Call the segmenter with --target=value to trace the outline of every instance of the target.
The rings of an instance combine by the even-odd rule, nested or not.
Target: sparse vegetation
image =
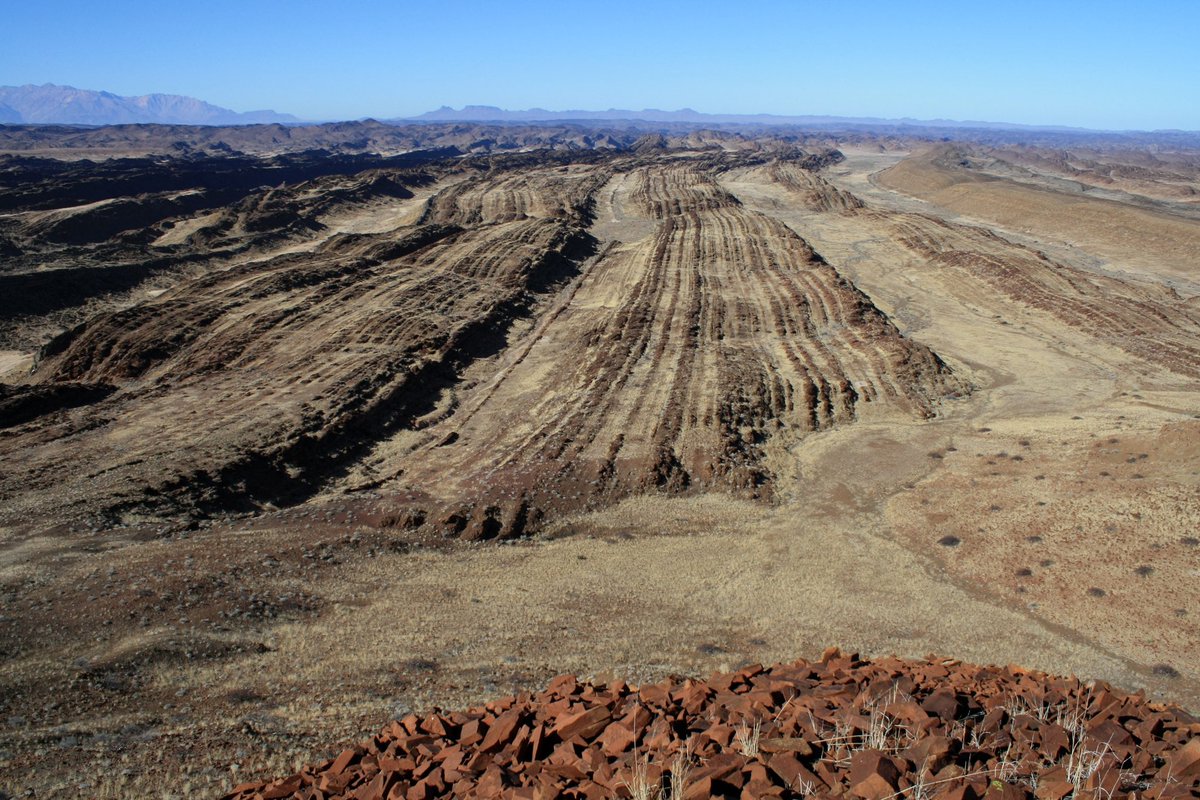
[[[762,734],[762,725],[761,720],[755,720],[752,725],[743,720],[737,729],[736,740],[740,751],[748,758],[756,758],[760,751],[759,747]]]

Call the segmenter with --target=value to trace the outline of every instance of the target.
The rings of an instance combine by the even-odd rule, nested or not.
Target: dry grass
[[[672,759],[670,768],[671,782],[671,788],[663,800],[681,800],[686,793],[689,786],[691,773],[697,765],[693,751],[692,742],[689,738],[676,752]]]
[[[631,800],[664,800],[662,787],[649,779],[649,755],[645,754],[639,757],[635,750],[632,763],[632,774],[629,780],[623,784],[630,793]]]
[[[751,726],[745,721],[740,722],[735,738],[739,751],[748,758],[755,758],[759,755],[762,732],[762,720],[756,720]]]
[[[1084,745],[1083,737],[1078,737],[1067,756],[1065,766],[1068,780],[1074,786],[1076,795],[1082,793],[1088,780],[1099,771],[1103,764],[1104,758],[1110,751],[1110,747],[1106,744],[1102,744],[1098,747],[1089,748]]]
[[[632,800],[681,800],[690,784],[690,775],[697,765],[690,739],[680,744],[671,758],[659,781],[651,780],[651,761],[649,753],[639,754],[636,747],[632,757],[631,777],[621,783],[628,790]]]

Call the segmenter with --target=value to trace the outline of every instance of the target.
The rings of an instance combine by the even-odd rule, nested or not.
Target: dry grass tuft
[[[760,752],[760,744],[762,733],[762,722],[757,719],[751,727],[744,721],[740,723],[736,736],[736,740],[739,750],[748,758],[756,758]]]

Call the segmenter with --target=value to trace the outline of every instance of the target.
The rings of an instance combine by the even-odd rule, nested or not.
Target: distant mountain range
[[[52,84],[45,84],[40,86],[0,87],[0,123],[102,125],[140,123],[205,125],[231,125],[299,122],[295,116],[270,111],[237,112],[186,96],[159,94],[125,97],[102,91],[86,90]]]
[[[811,115],[794,116],[765,114],[707,114],[687,108],[674,111],[656,109],[630,110],[626,109],[549,111],[545,109],[507,110],[492,106],[469,105],[457,110],[446,106],[414,117],[404,118],[403,121],[453,122],[514,122],[617,121],[696,124],[777,125],[820,127],[868,126],[941,128],[1078,132],[1086,129],[1058,126],[1040,126],[995,122],[945,120],[947,119],[921,120],[910,118],[897,119]]]
[[[940,135],[939,131],[979,131],[1058,134],[1135,133],[1098,131],[1077,127],[937,119],[858,117],[823,115],[725,114],[702,113],[686,107],[678,110],[644,109],[571,110],[553,111],[541,108],[510,110],[488,105],[468,105],[458,110],[447,106],[415,116],[384,120],[391,124],[450,122],[497,124],[586,123],[606,122],[618,128],[725,126],[801,127],[816,130],[868,130],[902,134],[921,128],[921,135]],[[58,124],[96,126],[145,123],[173,125],[228,126],[259,124],[306,124],[293,115],[267,110],[238,112],[187,96],[160,94],[127,97],[106,92],[50,84],[0,87],[0,124]],[[1151,133],[1173,134],[1186,132],[1160,131]]]

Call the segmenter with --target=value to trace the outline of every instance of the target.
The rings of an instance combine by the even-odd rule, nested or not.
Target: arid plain
[[[291,772],[413,710],[460,706],[543,686],[559,672],[638,681],[818,655],[829,644],[874,655],[939,655],[1097,678],[1196,710],[1200,688],[1200,153],[1081,145],[1069,149],[883,138],[693,132],[669,135],[435,125],[383,143],[374,128],[348,132],[320,156],[288,143],[242,143],[240,156],[186,145],[195,179],[156,178],[156,157],[82,162],[87,146],[36,142],[0,162],[0,311],[0,589],[0,789],[104,796],[216,794],[237,782]],[[154,154],[156,145],[112,136],[92,156]]]

